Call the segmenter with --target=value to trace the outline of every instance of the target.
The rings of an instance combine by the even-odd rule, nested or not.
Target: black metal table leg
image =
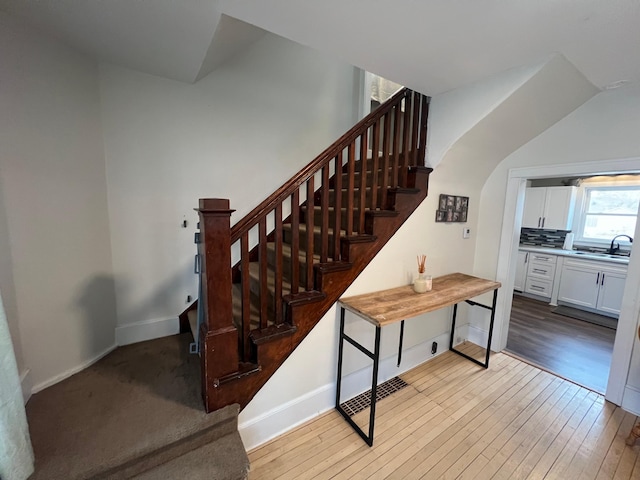
[[[366,440],[369,446],[373,446],[374,433],[375,411],[376,407],[379,359],[380,355],[380,347],[381,327],[376,325],[375,344],[374,351],[372,381],[370,410],[369,431],[369,438]]]
[[[381,327],[376,325],[374,352],[370,351],[353,339],[344,333],[344,325],[345,309],[341,306],[340,323],[340,333],[338,359],[338,370],[336,392],[336,402],[335,407],[343,417],[362,438],[369,446],[373,445],[377,388],[379,363],[380,357]],[[368,435],[356,424],[345,410],[341,406],[340,401],[342,374],[343,350],[345,340],[373,360],[372,384],[371,389],[370,406],[369,429]]]
[[[487,348],[486,355],[485,363],[488,368],[489,362],[490,350],[492,339],[493,330],[495,317],[495,313],[497,301],[497,288],[493,294],[493,300],[492,302],[491,313],[489,331]]]
[[[452,324],[450,338],[449,349],[453,351],[455,351],[454,347],[453,346],[455,333],[455,329],[457,312],[457,304],[453,304]]]
[[[403,320],[402,319],[400,327],[399,342],[398,350],[397,363],[397,367],[400,367],[402,356],[403,339],[404,333],[404,327],[405,321]]]
[[[457,309],[457,304],[453,304],[452,326],[451,328],[450,343],[449,349],[455,353],[487,369],[489,365],[490,351],[495,315],[497,299],[497,288],[493,292],[493,301],[491,307],[469,300],[464,301],[472,306],[477,306],[491,311],[488,341],[486,348],[486,354],[484,363],[454,348],[453,344],[454,340]]]
[[[340,327],[339,350],[338,357],[337,376],[336,397],[336,401],[335,405],[337,409],[341,410],[340,403],[341,386],[342,376],[343,347],[344,345],[344,331],[345,309],[341,306],[340,319]]]

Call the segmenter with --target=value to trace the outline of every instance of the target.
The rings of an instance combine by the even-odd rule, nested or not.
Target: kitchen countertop
[[[618,264],[628,265],[629,261],[629,257],[625,256],[611,255],[603,253],[597,253],[572,250],[565,250],[557,248],[539,247],[534,246],[520,245],[518,250],[538,253],[542,253],[575,258],[580,260],[580,258],[591,261],[599,261]]]

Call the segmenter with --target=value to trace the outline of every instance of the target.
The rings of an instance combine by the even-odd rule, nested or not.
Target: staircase
[[[200,300],[206,316],[198,331],[202,370],[202,393],[207,412],[235,403],[244,407],[336,301],[427,195],[430,170],[424,166],[429,98],[404,88],[356,125],[306,167],[230,229],[230,201],[223,199],[201,199],[199,207],[202,248],[202,294]]]
[[[139,480],[182,479],[196,480],[201,479],[239,480],[248,478],[249,462],[237,428],[239,405],[229,405],[208,415],[202,411],[197,381],[200,371],[198,358],[187,353],[191,335],[184,333],[120,347],[86,369],[33,395],[26,406],[30,435],[36,459],[35,471],[29,480],[112,480],[135,478]]]

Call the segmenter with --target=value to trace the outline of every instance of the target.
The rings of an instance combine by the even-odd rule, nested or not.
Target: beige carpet
[[[104,478],[128,478],[229,435],[237,435],[237,404],[206,415],[200,395],[200,377],[198,356],[188,354],[189,333],[150,341],[119,348],[89,368],[33,396],[27,404],[27,413],[36,460],[36,472],[30,479],[37,480]],[[246,452],[238,452],[238,460],[246,459]],[[246,473],[248,461],[237,468]],[[209,478],[242,478],[234,475],[227,477],[217,475]],[[159,474],[158,478],[172,478]]]

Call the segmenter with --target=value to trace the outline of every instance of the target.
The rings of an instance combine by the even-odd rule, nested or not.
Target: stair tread
[[[388,211],[392,212],[392,210],[387,210],[379,208],[375,210],[369,209],[371,208],[366,208],[367,211],[375,212],[382,211]],[[314,205],[314,211],[320,211],[322,208],[322,206],[316,205]],[[331,206],[332,207],[327,207],[327,210],[331,213],[335,211],[335,207]],[[305,205],[306,206],[301,206],[301,209],[306,212],[307,210],[307,206]],[[345,211],[348,209],[345,207],[341,207],[340,211]],[[358,213],[358,208],[354,209],[354,214]]]
[[[236,322],[236,328],[240,329],[242,322],[242,301],[241,303],[242,293],[241,284],[232,284],[232,307],[233,317]],[[250,321],[251,329],[258,328],[259,326],[259,311],[254,301],[250,301]]]
[[[271,325],[265,328],[258,330],[253,330],[250,335],[252,341],[257,345],[263,344],[268,342],[294,334],[297,330],[295,326],[287,323],[283,323],[278,325]]]
[[[322,230],[321,226],[313,225],[313,232],[316,234],[321,234]],[[304,232],[306,235],[307,229],[306,224],[300,222],[299,228],[300,232]],[[292,229],[290,224],[284,224],[282,229],[290,230]],[[329,235],[333,235],[334,231],[330,225],[328,231]],[[342,229],[340,231],[340,236],[346,236],[346,230]],[[302,250],[302,245],[301,248]]]
[[[292,246],[284,242],[282,244],[282,250],[283,256],[290,258],[292,255]],[[306,251],[301,248],[299,250],[299,260],[302,262],[306,262]],[[267,245],[267,250],[275,253],[275,242],[269,242]],[[320,255],[314,253],[313,258],[314,264],[320,262]]]
[[[155,467],[132,478],[139,480],[157,480],[187,478],[191,480],[208,480],[213,478],[221,480],[243,480],[248,478],[249,466],[249,460],[240,436],[237,431],[213,442],[209,443],[161,465]]]
[[[260,273],[260,266],[258,262],[250,262],[249,267],[249,274],[253,279],[258,280]],[[275,280],[276,276],[274,271],[267,267],[267,286],[269,291],[275,290]],[[291,284],[283,275],[282,285],[283,295],[291,291]]]

